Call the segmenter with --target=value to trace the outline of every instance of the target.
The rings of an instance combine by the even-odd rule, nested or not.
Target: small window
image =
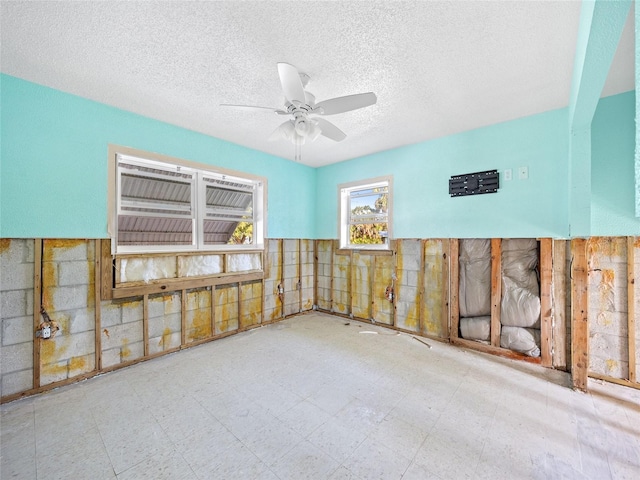
[[[392,177],[383,177],[354,183],[339,185],[340,205],[340,248],[388,249],[391,234]]]
[[[211,167],[163,157],[160,161],[153,155],[122,148],[111,152],[113,179],[110,183],[110,198],[111,212],[110,233],[113,239],[114,253],[213,250],[241,248],[262,249],[264,240],[264,214],[265,180],[236,172],[217,171]]]

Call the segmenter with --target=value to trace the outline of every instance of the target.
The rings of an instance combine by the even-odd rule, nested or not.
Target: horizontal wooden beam
[[[201,288],[219,285],[229,284],[259,280],[264,279],[264,272],[260,272],[237,274],[225,274],[220,276],[210,277],[171,279],[161,283],[151,283],[142,285],[127,287],[117,287],[112,289],[112,298],[119,299],[159,293],[171,292],[189,289]]]

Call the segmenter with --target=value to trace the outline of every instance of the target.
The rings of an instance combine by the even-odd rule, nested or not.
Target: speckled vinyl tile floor
[[[566,373],[466,350],[429,340],[432,349],[404,334],[334,316],[312,313],[162,357],[43,394],[1,406],[1,479],[274,479],[375,479],[394,480],[487,478],[496,479],[640,479],[640,390],[590,380],[590,394],[571,391]]]

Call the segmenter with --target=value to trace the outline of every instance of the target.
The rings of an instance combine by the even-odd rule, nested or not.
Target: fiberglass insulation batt
[[[502,326],[501,346],[533,356],[540,356],[540,297],[537,270],[538,259],[537,244],[536,239],[504,239],[502,243],[502,284],[501,321]]]
[[[459,268],[459,312],[461,317],[474,317],[491,315],[491,244],[489,239],[462,239],[460,243]]]

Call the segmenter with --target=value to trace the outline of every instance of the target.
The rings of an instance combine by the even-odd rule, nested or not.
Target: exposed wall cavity
[[[267,240],[265,271],[262,275],[262,252],[252,252],[197,255],[166,255],[119,258],[116,262],[116,286],[133,284],[137,289],[130,298],[100,299],[105,290],[112,288],[108,280],[102,286],[103,271],[95,271],[99,264],[111,265],[111,259],[96,257],[96,248],[109,253],[108,247],[95,240],[19,240],[1,239],[0,244],[0,361],[0,393],[3,400],[40,389],[60,385],[104,371],[230,334],[312,308],[314,296],[314,242],[309,240]],[[45,318],[38,314],[40,304],[61,329],[49,339],[36,338],[36,326]],[[158,287],[146,294],[141,293],[152,281],[196,277],[186,288],[174,283],[161,284],[165,292],[157,293]],[[220,284],[220,274],[233,273],[233,282]],[[211,275],[218,275],[213,285],[200,286]],[[243,281],[242,272],[253,272]]]
[[[43,240],[42,258],[42,306],[51,318],[59,324],[60,330],[53,338],[41,341],[40,352],[40,385],[45,385],[77,376],[93,371],[96,366],[95,325],[95,245],[93,241],[77,240],[47,240]]]
[[[588,282],[589,363],[589,372],[625,379],[629,377],[629,365],[627,276],[627,245],[626,238],[592,237],[588,242],[588,259],[589,263]]]
[[[8,239],[0,239],[0,309],[1,321],[0,336],[0,396],[10,395],[32,388],[33,384],[33,341],[34,321],[33,317],[34,273],[34,240]]]

